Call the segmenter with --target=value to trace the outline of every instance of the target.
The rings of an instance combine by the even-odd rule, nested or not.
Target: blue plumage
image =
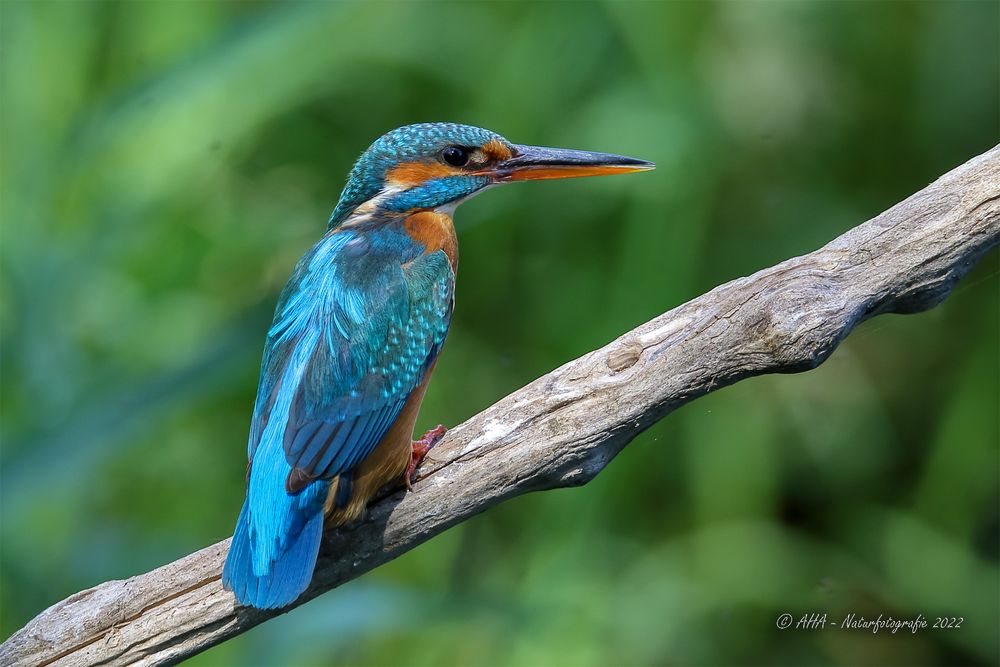
[[[223,584],[241,602],[259,608],[280,608],[295,600],[310,583],[318,554],[323,528],[323,502],[329,483],[315,482],[310,489],[296,496],[268,494],[263,498],[258,497],[255,505],[262,506],[268,497],[282,506],[275,514],[293,519],[295,523],[279,533],[285,538],[274,561],[267,556],[273,551],[256,539],[259,535],[252,522],[249,492],[240,514],[222,575]]]
[[[425,184],[419,188],[415,188],[397,195],[387,200],[384,205],[386,210],[395,211],[404,211],[419,208],[434,209],[458,198],[471,196],[489,184],[489,179],[472,176],[455,176],[436,179]]]
[[[428,123],[403,127],[379,137],[356,162],[329,222],[327,234],[302,257],[281,294],[267,338],[248,444],[249,467],[246,500],[240,513],[221,581],[240,603],[272,609],[292,603],[309,584],[321,542],[325,514],[339,524],[358,516],[380,486],[402,474],[419,449],[411,449],[410,436],[428,376],[447,334],[453,306],[457,242],[449,214],[460,201],[493,185],[510,181],[621,173],[652,168],[652,163],[616,155],[515,145],[487,129],[449,123]]]
[[[364,234],[350,228],[330,232],[300,260],[280,298],[267,340],[248,449],[251,462],[247,493],[222,581],[242,602],[264,608],[287,605],[308,585],[320,543],[324,506],[333,476],[350,470],[372,452],[396,418],[410,393],[420,383],[444,340],[450,319],[454,274],[443,252],[423,254],[424,248],[406,235],[400,224],[389,221]]]

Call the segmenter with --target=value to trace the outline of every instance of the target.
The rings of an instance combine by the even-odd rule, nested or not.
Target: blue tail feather
[[[290,470],[281,448],[270,439],[258,448],[251,470],[246,499],[238,519],[223,572],[223,587],[232,591],[240,603],[259,608],[278,608],[290,604],[309,586],[317,558],[323,531],[325,501],[331,484],[322,480],[315,481],[298,493],[290,494],[285,490],[284,480]]]
[[[248,502],[245,502],[237,524],[223,571],[222,580],[224,588],[233,592],[237,600],[242,604],[264,609],[280,608],[293,602],[309,586],[316,562],[322,535],[324,515],[321,506],[306,520],[297,534],[289,537],[285,550],[270,565],[269,572],[261,575],[255,574],[253,560],[253,543],[249,513]]]
[[[324,506],[331,483],[323,480],[314,481],[297,493],[287,493],[285,481],[291,471],[283,446],[288,414],[294,391],[282,391],[276,397],[262,431],[257,426],[251,433],[251,464],[245,501],[238,520],[222,575],[223,587],[233,592],[239,603],[259,608],[279,608],[292,603],[310,584],[323,532]],[[284,370],[280,386],[295,387],[317,336],[306,337]]]

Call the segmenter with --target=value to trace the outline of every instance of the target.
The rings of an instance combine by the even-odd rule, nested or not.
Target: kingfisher
[[[409,489],[417,464],[446,431],[442,425],[413,442],[414,423],[452,318],[458,247],[452,216],[458,204],[493,186],[518,181],[615,174],[653,169],[654,163],[619,155],[514,144],[490,130],[453,123],[424,123],[400,127],[378,138],[354,164],[322,238],[299,260],[279,297],[273,321],[268,331],[249,436],[246,498],[239,515],[222,575],[222,584],[241,604],[267,610],[290,605],[310,584],[325,526],[341,525],[361,517],[369,500],[384,486],[402,481]]]

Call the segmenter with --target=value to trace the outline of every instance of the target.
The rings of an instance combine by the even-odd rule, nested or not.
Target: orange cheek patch
[[[505,145],[497,139],[492,139],[481,148],[482,153],[491,161],[504,161],[509,159],[513,156],[513,152]]]
[[[432,179],[439,178],[461,174],[461,171],[446,165],[434,162],[415,162],[401,163],[386,172],[386,182],[406,187],[414,187]]]

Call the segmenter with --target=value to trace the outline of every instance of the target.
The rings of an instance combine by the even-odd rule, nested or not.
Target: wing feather
[[[293,470],[286,481],[287,491],[296,492],[313,480],[332,477],[354,467],[372,452],[396,419],[411,392],[419,385],[439,352],[449,325],[452,310],[454,274],[443,252],[420,255],[401,266],[398,253],[380,256],[366,239],[366,254],[342,250],[360,237],[348,229],[328,236],[303,258],[282,295],[269,336],[251,434],[250,450],[251,458],[272,411],[278,391],[293,391],[283,438],[284,457]],[[308,360],[301,373],[283,386],[276,380],[292,354],[306,353]],[[319,335],[302,335],[319,327]],[[296,349],[308,343],[312,349]]]

